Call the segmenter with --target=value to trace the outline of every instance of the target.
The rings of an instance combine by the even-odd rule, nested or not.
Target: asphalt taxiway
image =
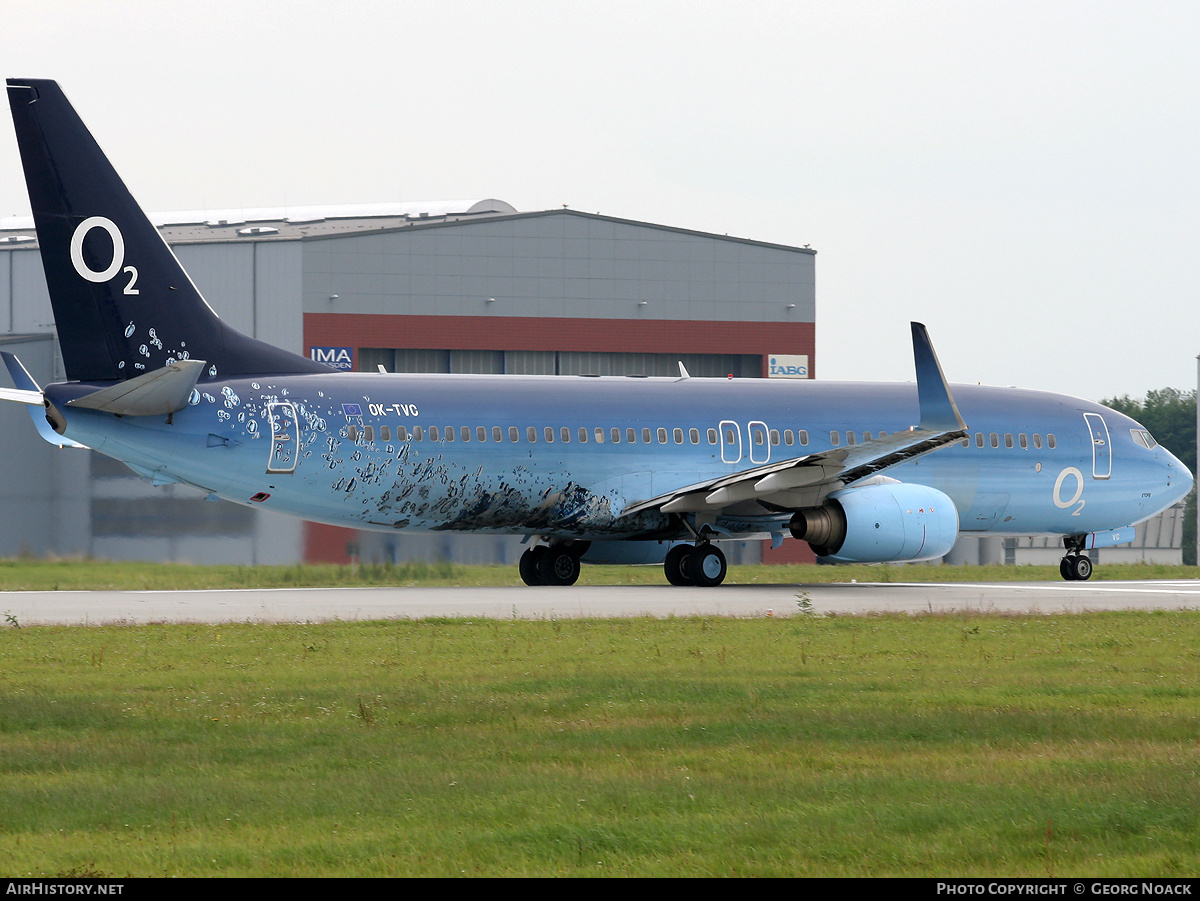
[[[1149,610],[1200,609],[1200,581],[1143,581],[1135,582],[899,583],[847,583],[808,585],[725,585],[715,589],[645,586],[510,588],[326,588],[169,591],[71,591],[5,592],[0,595],[0,611],[20,624],[89,624],[175,622],[290,622],[447,617],[550,619],[554,618],[716,615],[742,617],[794,615],[804,610],[819,614],[922,613],[966,611],[1017,614],[1044,614],[1126,609]]]

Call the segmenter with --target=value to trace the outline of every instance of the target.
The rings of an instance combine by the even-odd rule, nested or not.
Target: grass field
[[[138,590],[358,586],[521,586],[516,566],[469,566],[444,563],[369,564],[357,565],[222,566],[70,560],[0,559],[0,591],[27,590]],[[1002,566],[868,565],[843,565],[730,566],[728,584],[811,584],[835,582],[972,582],[1061,580],[1057,566]],[[661,566],[586,566],[581,569],[580,585],[666,584]],[[1095,568],[1093,580],[1192,579],[1200,578],[1200,567],[1108,564]]]
[[[1200,612],[1001,617],[981,615],[512,621],[440,620],[289,625],[167,625],[72,628],[0,626],[0,873],[7,876],[584,875],[1195,876],[1200,857]]]

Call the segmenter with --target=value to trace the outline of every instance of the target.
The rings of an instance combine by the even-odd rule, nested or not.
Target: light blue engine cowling
[[[793,535],[808,542],[817,555],[839,562],[919,561],[939,558],[950,551],[956,541],[959,523],[957,509],[949,497],[937,489],[917,484],[890,483],[843,489],[832,493],[823,506],[797,512],[789,525]]]

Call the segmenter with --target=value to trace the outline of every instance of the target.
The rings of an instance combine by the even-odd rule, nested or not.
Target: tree
[[[1134,400],[1127,395],[1117,398],[1102,400],[1101,403],[1138,421],[1153,435],[1155,439],[1195,473],[1197,465],[1197,396],[1195,390],[1182,391],[1173,387],[1148,391],[1145,401]],[[1196,489],[1192,490],[1187,500],[1183,537],[1183,563],[1194,566],[1196,562]]]

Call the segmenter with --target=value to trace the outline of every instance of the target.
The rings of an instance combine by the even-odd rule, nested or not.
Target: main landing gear
[[[1073,581],[1085,581],[1090,578],[1094,567],[1089,557],[1082,553],[1084,540],[1083,536],[1066,536],[1063,540],[1068,551],[1060,563],[1060,574],[1064,580]]]
[[[580,574],[580,558],[588,548],[586,541],[560,544],[538,545],[527,549],[519,559],[519,572],[523,582],[529,586],[569,586],[575,584]],[[723,582],[727,574],[727,562],[724,554],[717,546],[704,539],[693,545],[676,545],[666,555],[664,569],[667,579],[672,585],[685,586],[716,587]]]
[[[719,548],[709,542],[701,542],[694,546],[677,545],[668,552],[664,562],[664,570],[668,581],[674,586],[688,586],[715,587],[723,582],[727,573],[727,564],[725,556]]]
[[[580,573],[580,556],[587,545],[577,552],[565,545],[539,545],[528,549],[523,553],[519,561],[519,573],[525,584],[531,586],[551,585],[560,586],[570,586],[576,582]]]

